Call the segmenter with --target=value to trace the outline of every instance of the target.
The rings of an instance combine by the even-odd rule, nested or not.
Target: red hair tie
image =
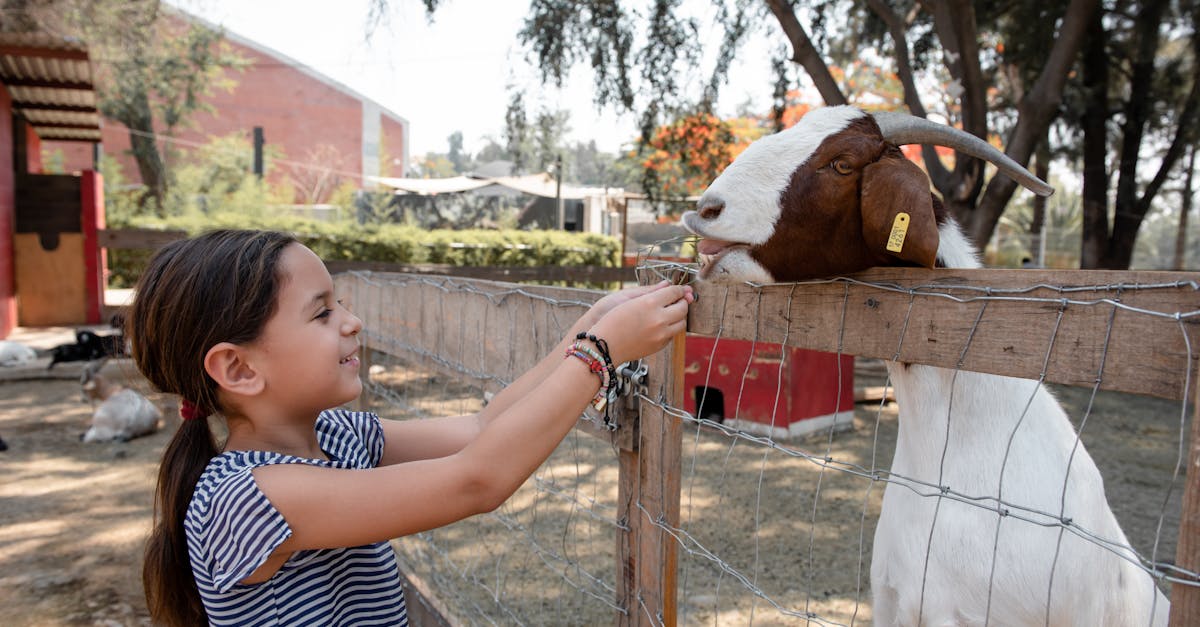
[[[186,421],[202,417],[199,409],[195,404],[190,401],[183,399],[180,406],[179,412],[182,419]]]

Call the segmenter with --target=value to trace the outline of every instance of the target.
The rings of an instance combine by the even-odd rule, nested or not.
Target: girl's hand
[[[605,297],[597,305],[606,299],[613,298],[614,304],[593,327],[590,332],[607,343],[614,364],[642,358],[661,349],[673,337],[686,329],[686,317],[689,304],[696,299],[690,286],[673,285],[664,282],[656,285],[629,289]]]
[[[603,316],[616,307],[635,298],[661,289],[670,285],[669,281],[664,280],[656,284],[633,287],[609,293],[594,303],[585,315],[586,329],[594,326]]]

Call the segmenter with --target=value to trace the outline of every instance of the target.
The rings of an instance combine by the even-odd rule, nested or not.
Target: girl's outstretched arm
[[[545,370],[545,376],[528,385],[528,390],[482,426],[476,437],[454,454],[365,470],[343,470],[296,464],[270,465],[253,470],[258,486],[288,523],[292,533],[246,582],[260,581],[270,576],[295,550],[356,546],[435,528],[500,506],[550,454],[570,429],[599,387],[599,380],[581,360],[550,356],[555,359]],[[684,287],[670,286],[644,293],[613,307],[590,330],[608,342],[614,362],[636,359],[661,349],[671,338],[684,330],[689,297]]]
[[[385,450],[381,465],[441,457],[457,452],[475,438],[487,423],[524,397],[562,361],[566,348],[572,343],[577,332],[590,330],[607,313],[619,305],[641,296],[668,287],[671,283],[664,281],[654,285],[633,287],[611,293],[600,299],[574,323],[562,340],[534,366],[503,389],[479,413],[460,416],[398,421],[382,420],[385,437]],[[684,299],[691,299],[691,287],[683,289]]]

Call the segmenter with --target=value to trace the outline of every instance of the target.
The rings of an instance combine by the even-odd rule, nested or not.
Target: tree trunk
[[[894,55],[897,65],[897,74],[903,88],[904,100],[912,115],[923,118],[927,118],[927,111],[922,103],[913,73],[910,53],[907,42],[907,27],[902,17],[896,13],[885,0],[868,0],[869,7],[887,26],[894,45]],[[935,188],[939,190],[948,189],[951,185],[951,174],[945,167],[937,153],[936,147],[929,143],[921,146],[925,169]]]
[[[1082,119],[1083,137],[1082,227],[1080,267],[1086,269],[1098,268],[1108,240],[1108,205],[1107,201],[1108,179],[1107,165],[1108,73],[1108,61],[1105,51],[1107,36],[1102,23],[1102,17],[1098,11],[1089,24],[1087,42],[1083,56],[1083,83],[1089,99]]]
[[[147,198],[153,201],[155,212],[161,216],[164,210],[163,202],[166,190],[165,166],[158,148],[152,121],[152,115],[148,97],[143,92],[136,100],[134,106],[124,111],[123,119],[118,120],[129,129],[132,154],[136,161],[141,179],[147,188]]]
[[[1127,269],[1131,262],[1138,229],[1143,220],[1148,204],[1143,208],[1138,192],[1137,175],[1141,149],[1152,108],[1150,101],[1155,74],[1154,65],[1160,39],[1159,32],[1167,6],[1167,0],[1148,0],[1138,14],[1135,28],[1137,50],[1130,71],[1129,96],[1124,109],[1118,177],[1115,194],[1113,226],[1105,253],[1100,260],[1100,267],[1111,269]]]
[[[1036,262],[1037,267],[1045,267],[1045,260],[1044,256],[1045,244],[1043,240],[1045,236],[1045,221],[1047,198],[1035,195],[1032,202],[1032,217],[1029,228],[1030,241],[1032,249],[1031,256]],[[1050,156],[1049,139],[1047,136],[1040,144],[1036,152],[1035,163],[1035,175],[1044,181],[1048,181]]]
[[[1054,43],[1044,68],[1027,95],[1018,106],[1018,121],[1005,145],[1005,153],[1019,164],[1027,164],[1038,142],[1044,137],[1059,108],[1067,75],[1073,66],[1092,18],[1099,8],[1099,0],[1071,0],[1065,12]],[[1005,176],[995,176],[990,180],[968,227],[968,236],[980,247],[986,244],[1017,187],[1017,183]]]
[[[1184,186],[1181,195],[1181,206],[1175,245],[1173,264],[1173,269],[1182,270],[1186,267],[1187,259],[1187,238],[1189,215],[1192,205],[1193,178],[1195,165],[1195,144],[1189,146],[1189,156]]]
[[[953,79],[958,82],[962,92],[961,98],[962,130],[986,141],[988,134],[986,112],[988,87],[983,78],[980,65],[977,26],[973,4],[968,0],[941,0],[928,3],[933,13],[935,30],[948,58],[947,66]],[[962,222],[974,211],[983,185],[984,161],[958,151],[955,156],[955,164],[952,175],[944,187],[939,188],[946,206]]]

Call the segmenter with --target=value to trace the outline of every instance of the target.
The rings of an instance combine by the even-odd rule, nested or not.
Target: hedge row
[[[256,228],[282,230],[292,233],[324,260],[351,260],[414,264],[441,264],[457,266],[561,266],[584,265],[615,267],[620,265],[620,241],[613,237],[593,234],[555,231],[492,230],[426,230],[406,225],[333,223],[285,217],[222,215],[203,215],[150,220],[142,218],[135,223],[121,226],[182,230],[191,235],[218,228]],[[137,280],[151,253],[138,250],[111,250],[108,257],[109,285],[113,287],[129,287]]]

